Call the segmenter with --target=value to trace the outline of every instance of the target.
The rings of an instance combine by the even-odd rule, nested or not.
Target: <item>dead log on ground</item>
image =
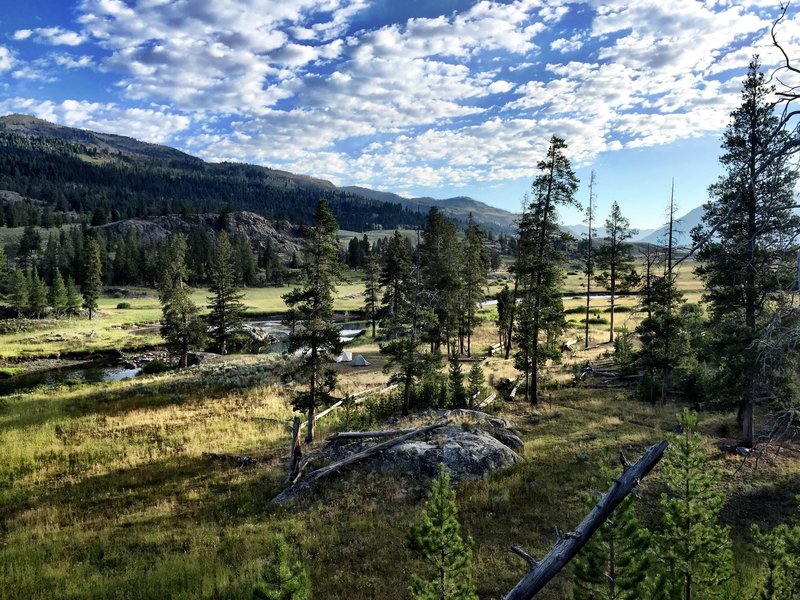
[[[279,503],[292,498],[311,486],[316,481],[349,466],[414,437],[442,427],[449,424],[449,419],[414,429],[401,436],[373,446],[339,461],[313,471],[302,481],[295,480],[294,485],[286,489],[273,499],[272,503]]]
[[[573,532],[560,533],[557,542],[541,561],[536,561],[517,547],[512,547],[512,551],[521,556],[530,564],[530,570],[502,600],[530,600],[556,575],[567,565],[609,517],[614,510],[639,483],[655,466],[661,459],[668,445],[666,440],[648,449],[636,463],[630,466],[624,466],[623,472],[614,481],[612,486]]]
[[[334,433],[326,439],[330,442],[342,439],[359,439],[368,438],[391,437],[397,435],[402,435],[416,430],[419,428],[413,428],[411,429],[395,429],[387,430],[365,431],[358,432],[358,431],[342,432]]]

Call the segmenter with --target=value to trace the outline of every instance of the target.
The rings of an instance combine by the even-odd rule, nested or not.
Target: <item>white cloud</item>
[[[139,108],[126,108],[113,103],[103,103],[69,99],[57,103],[49,100],[43,101],[28,98],[14,97],[0,101],[0,114],[15,113],[27,113],[49,121],[69,126],[107,133],[129,136],[137,139],[154,143],[164,143],[189,127],[192,121],[188,116],[171,113],[163,107]]]
[[[32,38],[39,43],[53,45],[61,45],[74,46],[79,45],[89,40],[83,33],[67,30],[60,27],[47,27],[49,28],[25,29],[17,30],[13,35],[13,39],[17,41],[25,40]]]
[[[16,63],[16,60],[13,53],[7,47],[0,46],[0,74],[13,68]]]
[[[65,54],[61,54],[59,55],[53,55],[52,58],[53,62],[57,65],[68,69],[85,68],[89,68],[93,66],[93,61],[91,57],[87,55],[83,55],[79,57]]]

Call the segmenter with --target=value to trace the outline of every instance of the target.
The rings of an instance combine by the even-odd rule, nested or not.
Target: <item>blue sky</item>
[[[469,196],[516,212],[552,133],[564,138],[583,184],[592,169],[597,172],[598,215],[602,218],[616,199],[636,227],[660,226],[674,176],[677,202],[684,213],[706,201],[706,187],[718,177],[719,143],[730,112],[739,103],[741,82],[751,55],[758,51],[768,69],[778,60],[767,33],[779,10],[777,2],[757,0],[563,2],[538,0],[483,2],[447,0],[77,0],[4,0],[14,8],[0,12],[0,114],[23,112],[66,125],[121,134],[174,146],[206,159],[245,161],[328,179],[339,185],[359,185],[408,195]],[[793,11],[778,33],[791,50],[800,38]],[[582,220],[578,212],[566,212],[562,219],[571,225]],[[582,184],[579,199],[589,195]]]

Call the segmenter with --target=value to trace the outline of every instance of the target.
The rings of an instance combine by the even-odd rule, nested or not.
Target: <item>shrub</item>
[[[116,305],[116,308],[121,310],[126,309],[130,309],[132,305],[128,302],[121,302]]]
[[[170,368],[160,359],[156,359],[149,362],[142,367],[141,373],[146,374],[156,374],[164,372]]]

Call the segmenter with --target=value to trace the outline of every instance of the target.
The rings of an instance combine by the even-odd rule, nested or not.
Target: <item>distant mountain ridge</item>
[[[494,225],[502,229],[512,228],[519,215],[487,204],[466,196],[460,196],[443,199],[436,199],[429,197],[423,197],[407,198],[394,193],[378,191],[358,186],[345,186],[340,189],[365,197],[384,202],[398,203],[410,210],[421,212],[426,212],[432,207],[436,207],[449,217],[464,221],[472,214],[476,221],[485,225]]]
[[[514,214],[467,197],[459,197],[437,200],[430,198],[407,199],[396,194],[352,186],[339,188],[326,180],[245,163],[210,163],[171,147],[143,142],[129,137],[62,126],[27,115],[14,114],[0,117],[0,177],[0,188],[22,193],[51,202],[52,197],[65,195],[70,208],[86,213],[99,206],[128,212],[120,216],[126,218],[185,211],[187,204],[197,212],[217,212],[227,206],[237,210],[251,211],[275,219],[288,218],[297,223],[310,223],[317,200],[327,198],[342,229],[364,231],[377,228],[416,227],[424,223],[424,212],[436,205],[451,219],[465,223],[470,212],[485,229],[510,232],[515,218]]]

